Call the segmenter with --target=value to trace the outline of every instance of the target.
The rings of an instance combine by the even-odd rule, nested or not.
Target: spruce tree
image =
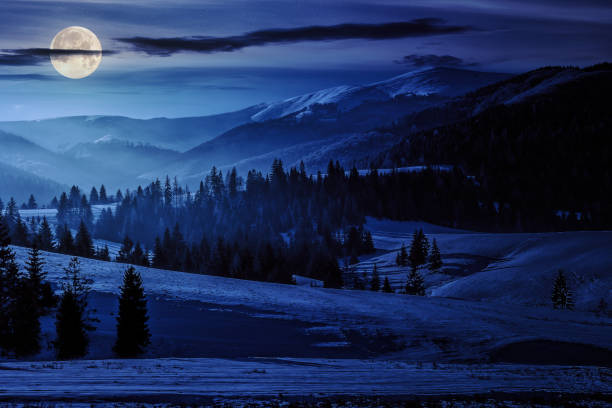
[[[92,187],[91,191],[90,192],[90,196],[89,200],[90,204],[98,204],[100,200],[100,198],[98,192],[95,187]]]
[[[421,228],[420,230],[415,231],[413,235],[413,239],[411,243],[409,257],[410,264],[413,269],[417,268],[422,265],[427,261],[429,245],[426,237]]]
[[[44,305],[45,302],[43,288],[43,282],[45,275],[42,268],[43,264],[37,247],[30,250],[27,266],[28,275],[19,280],[15,305],[15,316],[13,324],[14,346],[16,356],[25,356],[35,354],[40,351],[41,330],[40,323],[40,318],[46,305]]]
[[[107,203],[108,201],[108,199],[106,189],[104,185],[101,185],[99,193],[99,202],[103,204]]]
[[[409,257],[406,248],[404,244],[402,244],[402,246],[396,257],[396,264],[399,266],[407,266],[408,264]]]
[[[407,294],[414,295],[424,296],[425,294],[424,280],[416,268],[412,268],[407,280],[406,291]]]
[[[30,209],[36,209],[38,206],[36,202],[35,197],[31,194],[28,200],[27,208]]]
[[[75,250],[74,244],[74,240],[71,232],[66,223],[62,227],[58,227],[56,234],[59,238],[58,249],[59,252],[65,254],[73,254]]]
[[[80,256],[90,258],[94,256],[95,252],[94,248],[93,241],[84,221],[81,220],[77,234],[75,238],[75,253]]]
[[[126,263],[132,262],[133,243],[131,239],[127,236],[125,236],[121,247],[118,253],[116,260],[117,262]]]
[[[147,304],[140,274],[136,272],[132,265],[126,269],[124,273],[119,302],[119,312],[117,318],[117,338],[113,350],[119,357],[134,357],[143,353],[146,346],[150,344],[150,332],[148,326]]]
[[[70,260],[69,266],[65,270],[65,277],[62,286],[63,291],[56,317],[56,331],[57,337],[54,344],[58,359],[70,359],[84,356],[87,352],[89,341],[88,331],[95,330],[91,323],[96,320],[89,318],[88,303],[87,299],[91,286],[91,280],[84,278],[81,273],[79,259],[75,257]]]
[[[385,293],[393,293],[388,277],[385,277],[384,280],[382,291]]]
[[[6,352],[12,350],[14,345],[13,328],[13,321],[19,281],[19,270],[15,260],[15,254],[9,246],[11,242],[5,217],[0,215],[0,347]]]
[[[43,250],[47,251],[51,251],[55,249],[55,246],[52,232],[46,217],[44,216],[37,235],[36,240],[37,247]]]
[[[376,292],[380,290],[380,278],[376,264],[374,264],[371,281],[370,284],[370,290]]]
[[[441,268],[443,264],[442,265],[442,260],[440,251],[437,245],[436,239],[434,237],[433,241],[431,251],[429,258],[429,268],[432,272],[436,272],[440,271]]]
[[[559,268],[558,273],[553,286],[552,296],[551,297],[554,309],[573,309],[574,304],[573,299],[573,295],[567,284],[564,271]]]
[[[110,255],[108,245],[105,244],[103,248],[97,248],[96,252],[95,257],[96,258],[103,261],[110,261]]]

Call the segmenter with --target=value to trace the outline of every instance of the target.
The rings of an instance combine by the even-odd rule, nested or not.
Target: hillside
[[[249,122],[252,115],[260,110],[262,106],[255,106],[240,111],[210,116],[171,119],[165,118],[157,118],[145,120],[114,116],[79,116],[32,121],[0,122],[0,129],[21,136],[50,150],[58,152],[68,150],[81,143],[92,143],[105,137],[135,143],[151,144],[162,148],[183,151],[193,147],[222,133],[236,126]]]
[[[237,165],[246,171],[249,165],[261,170],[268,169],[261,166],[259,158],[263,155],[279,157],[289,163],[298,162],[307,155],[347,138],[375,128],[390,124],[404,116],[444,102],[457,95],[509,77],[505,74],[489,73],[443,68],[437,68],[409,73],[384,81],[362,86],[341,86],[308,94],[270,104],[252,117],[257,122],[239,126],[184,153],[180,159],[164,168],[164,172],[177,175],[181,178],[193,182],[204,172],[214,165],[221,167]],[[310,167],[311,171],[326,167],[326,163],[321,167]],[[349,160],[353,156],[349,154],[340,158]],[[301,152],[297,156],[291,152]]]
[[[66,187],[47,179],[38,176],[15,167],[0,163],[0,198],[5,202],[12,197],[19,203],[26,202],[32,192],[36,192],[38,199],[43,203],[50,201],[55,196],[59,194],[66,189]]]
[[[545,69],[532,72],[479,91],[466,97],[475,103],[466,103],[467,109],[481,109],[480,100],[494,99],[500,103],[486,109],[466,120],[422,132],[411,132],[412,125],[409,120],[390,129],[389,132],[401,137],[401,141],[379,156],[374,164],[383,167],[400,167],[412,164],[426,164],[445,163],[459,166],[468,174],[474,175],[477,181],[489,191],[490,197],[507,207],[519,230],[535,228],[523,221],[522,214],[538,214],[543,226],[554,229],[554,212],[565,213],[588,226],[599,228],[612,228],[612,220],[609,211],[603,210],[611,206],[612,182],[609,170],[612,151],[612,142],[606,130],[612,125],[608,107],[609,96],[612,91],[612,72],[609,65],[602,65],[583,70],[573,69]],[[526,82],[531,85],[529,90],[523,89]],[[513,89],[509,96],[507,88]]]

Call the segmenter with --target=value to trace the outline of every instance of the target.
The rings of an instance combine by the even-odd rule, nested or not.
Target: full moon
[[[60,31],[53,39],[50,46],[51,50],[72,50],[89,51],[83,54],[75,53],[69,54],[55,53],[51,53],[50,59],[53,66],[60,74],[68,78],[75,79],[79,79],[84,78],[92,74],[98,67],[102,58],[102,49],[101,44],[97,37],[93,32],[86,28],[77,26],[71,26]]]

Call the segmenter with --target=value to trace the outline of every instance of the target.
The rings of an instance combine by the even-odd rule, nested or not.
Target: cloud
[[[151,55],[168,56],[177,52],[186,51],[207,53],[236,51],[246,47],[276,44],[296,43],[306,41],[327,41],[353,39],[379,40],[461,33],[472,30],[470,26],[460,26],[446,25],[443,20],[435,18],[425,18],[404,22],[376,24],[344,24],[329,26],[310,26],[287,29],[269,29],[250,32],[242,35],[223,37],[199,37],[153,38],[141,37],[119,38],[115,40],[131,45],[135,49]]]
[[[424,55],[413,54],[405,56],[400,60],[393,61],[398,64],[410,65],[414,67],[435,66],[458,66],[475,65],[466,63],[463,59],[450,55],[436,55],[432,54]]]
[[[57,55],[82,55],[97,54],[101,51],[83,50],[54,50],[42,48],[27,48],[25,49],[6,49],[0,50],[0,65],[9,66],[35,66],[48,61],[50,56]],[[116,53],[117,51],[105,50],[101,52],[104,55],[111,55]]]
[[[43,75],[39,74],[0,74],[0,81],[14,81],[33,80],[44,81],[55,80],[56,76]]]

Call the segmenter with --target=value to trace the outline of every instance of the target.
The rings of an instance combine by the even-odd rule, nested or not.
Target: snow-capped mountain
[[[316,105],[326,105],[333,104],[341,111],[349,111],[365,103],[388,101],[397,97],[419,96],[424,97],[434,95],[447,97],[459,95],[487,84],[508,78],[508,74],[502,74],[447,68],[435,68],[406,73],[387,80],[377,82],[363,86],[352,86],[344,85],[330,88],[310,93],[267,105],[264,109],[258,112],[251,117],[255,122],[261,122],[297,113],[301,116],[313,113],[311,108]]]

